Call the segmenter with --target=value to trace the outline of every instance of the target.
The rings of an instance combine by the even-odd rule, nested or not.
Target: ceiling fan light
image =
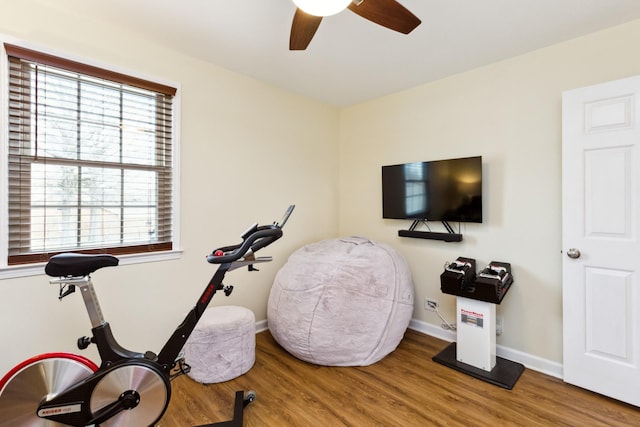
[[[303,11],[309,14],[317,16],[329,16],[338,13],[347,8],[347,7],[351,2],[351,0],[293,0],[294,4]]]

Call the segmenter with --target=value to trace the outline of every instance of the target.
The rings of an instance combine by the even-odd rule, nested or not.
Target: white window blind
[[[15,46],[5,44],[9,65],[8,230],[8,265],[45,261],[53,254],[65,251],[88,252],[106,252],[116,254],[171,250],[172,243],[172,102],[177,89]]]

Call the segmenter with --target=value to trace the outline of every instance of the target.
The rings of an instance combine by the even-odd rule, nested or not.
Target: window
[[[405,193],[405,212],[409,216],[428,211],[427,200],[427,187],[425,179],[425,172],[424,167],[427,167],[422,163],[408,163],[404,165]]]
[[[46,261],[52,254],[66,251],[111,253],[118,254],[172,250],[172,212],[173,188],[172,173],[173,98],[177,92],[174,88],[15,46],[5,44],[9,64],[8,139],[8,236],[7,265]]]

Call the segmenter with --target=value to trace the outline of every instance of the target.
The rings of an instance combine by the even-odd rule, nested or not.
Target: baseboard
[[[522,363],[526,368],[531,369],[556,378],[563,379],[563,368],[561,363],[556,362],[513,349],[502,345],[496,345],[496,355],[515,362]],[[412,319],[409,325],[410,329],[441,339],[448,342],[452,342],[456,340],[456,334],[451,331],[445,330],[438,326],[420,320]]]
[[[448,342],[452,342],[456,340],[456,333],[442,328],[436,325],[425,322],[420,320],[412,319],[409,324],[408,328],[417,331],[433,337],[441,339]]]
[[[496,345],[496,351],[497,355],[506,359],[522,363],[526,367],[544,374],[558,378],[563,380],[563,364],[556,362],[510,348],[500,345]]]
[[[265,320],[263,320],[256,322],[256,333],[258,333],[266,331],[268,328],[268,322],[265,318]]]

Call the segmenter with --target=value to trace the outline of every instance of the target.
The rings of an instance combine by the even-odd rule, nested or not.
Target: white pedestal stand
[[[512,389],[524,370],[524,365],[496,356],[496,341],[495,304],[461,297],[457,297],[457,320],[458,342],[453,342],[442,351],[433,357],[434,361],[463,373],[506,389]]]
[[[458,296],[457,301],[457,343],[456,360],[488,372],[492,371],[496,365],[496,304],[480,301]]]

